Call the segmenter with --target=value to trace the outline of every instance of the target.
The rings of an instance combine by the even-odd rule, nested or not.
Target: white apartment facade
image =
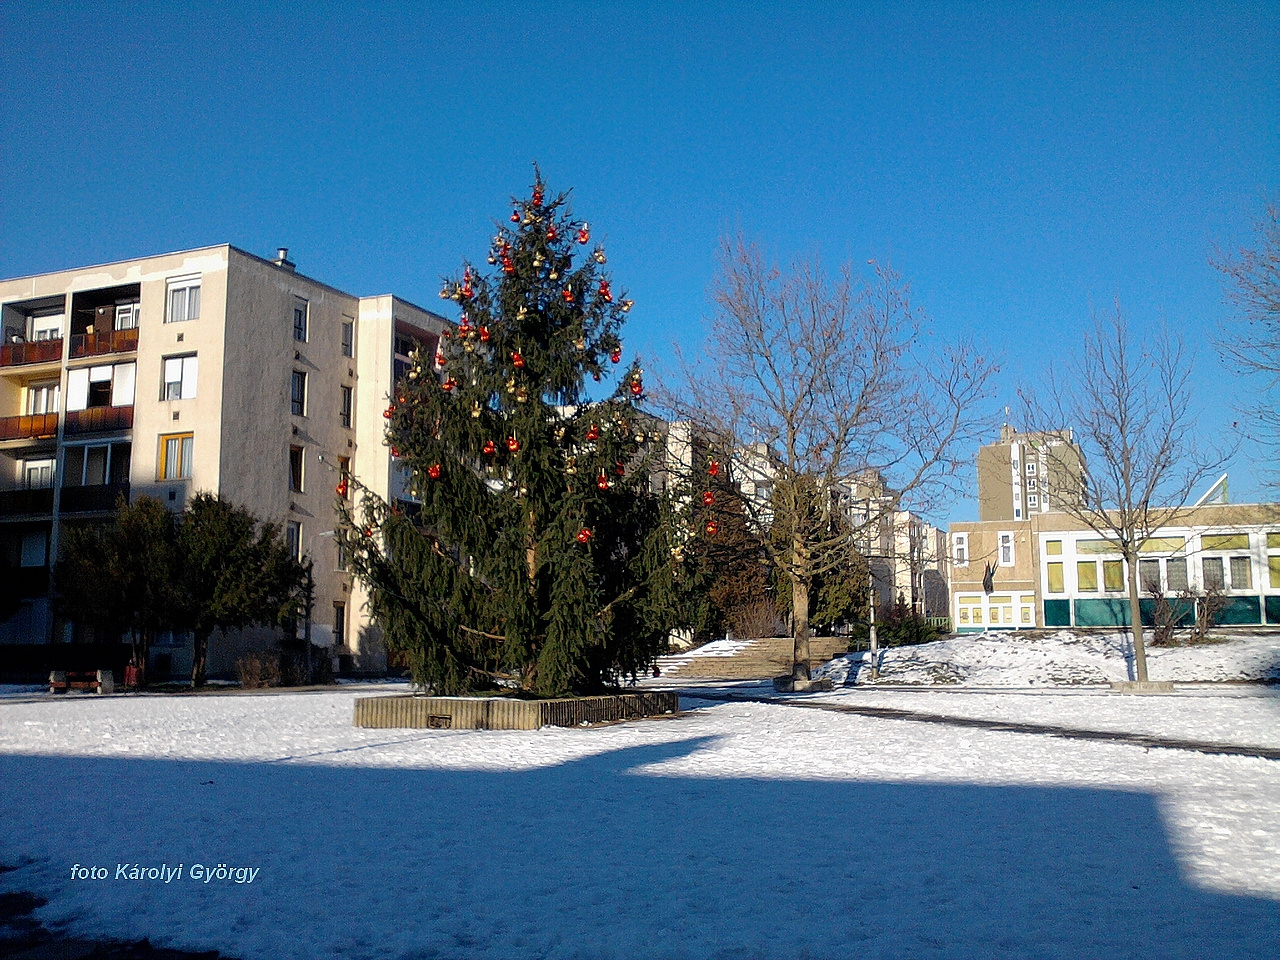
[[[366,594],[346,570],[335,543],[335,500],[342,475],[350,474],[385,499],[398,496],[397,472],[384,439],[383,409],[413,345],[433,352],[446,319],[393,296],[357,297],[298,273],[283,248],[269,261],[226,244],[0,282],[0,573],[14,588],[8,603],[0,604],[0,644],[69,639],[69,625],[55,622],[50,599],[51,573],[62,531],[70,524],[109,516],[119,497],[152,496],[179,510],[195,492],[214,492],[283,527],[298,556],[312,560],[316,584],[311,640],[354,669],[380,670],[386,663],[380,635],[366,614]],[[209,672],[228,674],[247,637],[220,648],[215,635]],[[156,653],[175,674],[189,667],[190,649],[178,642]]]

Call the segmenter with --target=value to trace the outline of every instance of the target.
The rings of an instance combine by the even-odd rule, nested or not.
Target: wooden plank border
[[[549,700],[520,700],[498,697],[485,698],[437,697],[406,695],[356,698],[353,725],[368,728],[394,728],[503,729],[532,730],[544,726],[575,726],[585,723],[610,722],[677,713],[679,709],[678,693],[670,692],[650,692]]]

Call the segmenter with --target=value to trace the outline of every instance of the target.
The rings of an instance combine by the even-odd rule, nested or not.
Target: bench
[[[49,677],[49,692],[53,693],[71,690],[91,690],[99,694],[112,694],[115,688],[112,670],[86,671],[63,671],[53,670]]]

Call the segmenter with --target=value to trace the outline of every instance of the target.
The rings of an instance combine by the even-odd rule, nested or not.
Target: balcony
[[[64,487],[61,494],[60,511],[64,513],[98,512],[113,511],[119,506],[122,497],[126,504],[129,499],[129,482],[91,486]]]
[[[87,409],[67,412],[66,417],[65,434],[70,435],[131,429],[133,424],[134,407],[129,405],[114,407],[110,406],[92,407]]]
[[[0,417],[0,440],[49,439],[56,437],[58,424],[58,415],[54,413]]]
[[[52,513],[53,497],[52,487],[42,489],[23,489],[0,492],[0,517],[9,517],[29,515],[48,515]]]
[[[108,354],[136,351],[138,342],[138,329],[116,330],[105,334],[91,333],[71,336],[70,358],[98,356]]]
[[[0,366],[10,366],[39,363],[60,362],[62,354],[62,338],[32,341],[4,344],[0,349]]]

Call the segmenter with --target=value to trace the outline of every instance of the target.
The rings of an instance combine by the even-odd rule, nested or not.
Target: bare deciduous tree
[[[847,263],[834,280],[827,277],[815,260],[798,263],[785,272],[768,262],[759,247],[738,236],[722,242],[705,354],[694,361],[679,360],[679,372],[665,378],[661,398],[675,417],[691,421],[732,467],[741,506],[766,547],[768,560],[792,585],[793,677],[809,679],[809,593],[816,578],[854,560],[856,544],[878,528],[886,512],[901,504],[927,508],[960,486],[958,474],[968,472],[972,447],[988,423],[983,411],[997,366],[968,343],[945,344],[928,330],[926,318],[910,301],[909,286],[891,267],[874,265],[874,280],[866,284]],[[878,471],[893,485],[899,498],[865,498],[860,514],[850,507],[860,479]]]
[[[1257,245],[1230,255],[1221,252],[1210,262],[1224,277],[1226,301],[1236,310],[1235,321],[1222,331],[1216,343],[1224,357],[1245,372],[1258,375],[1272,394],[1271,401],[1263,405],[1261,410],[1253,403],[1248,410],[1272,436],[1272,443],[1280,443],[1280,412],[1276,410],[1274,390],[1280,383],[1280,201],[1268,204],[1262,218],[1256,223]]]
[[[1060,490],[1055,498],[1057,507],[1114,545],[1126,561],[1130,624],[1137,681],[1148,680],[1140,610],[1139,558],[1145,544],[1178,514],[1195,488],[1225,463],[1231,453],[1202,442],[1192,391],[1192,355],[1181,338],[1165,328],[1136,344],[1118,303],[1113,314],[1095,316],[1092,330],[1084,336],[1079,356],[1050,366],[1042,388],[1022,391],[1030,431],[1050,433],[1069,427],[1085,463],[1082,474],[1075,462],[1076,451],[1069,445],[1049,446],[1046,453],[1061,476],[1080,475],[1079,492]]]

